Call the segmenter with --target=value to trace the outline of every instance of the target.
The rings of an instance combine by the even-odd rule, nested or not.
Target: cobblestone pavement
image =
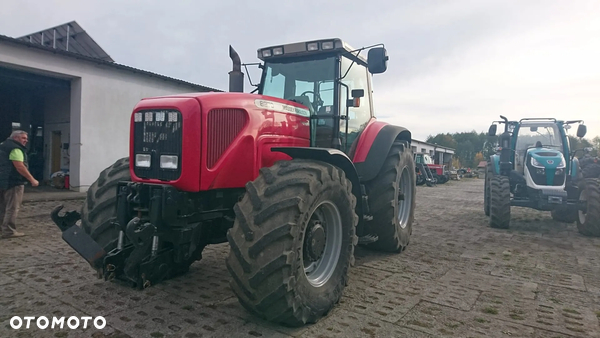
[[[49,221],[48,212],[59,202],[29,202],[24,207],[20,219],[26,237],[0,241],[0,337],[106,337],[435,337],[600,337],[600,239],[587,238],[578,234],[574,224],[554,223],[549,214],[513,207],[511,230],[497,230],[489,228],[482,206],[483,180],[472,179],[452,182],[434,187],[418,187],[416,222],[410,247],[400,255],[381,254],[357,248],[355,267],[351,269],[349,284],[339,305],[325,318],[314,325],[293,329],[271,324],[253,317],[242,308],[228,286],[229,277],[224,262],[228,250],[227,243],[205,249],[203,260],[193,264],[188,274],[141,291],[97,279],[88,265],[61,239],[59,230]],[[9,324],[10,317],[15,316],[58,317],[105,316],[107,324],[103,330],[89,329],[39,329],[32,321],[30,329],[13,330]],[[80,206],[81,201],[66,201],[67,209]]]

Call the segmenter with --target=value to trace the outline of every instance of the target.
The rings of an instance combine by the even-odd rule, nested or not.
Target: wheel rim
[[[581,224],[585,224],[586,218],[586,212],[582,211],[584,210],[579,210],[578,213],[579,221]],[[587,201],[587,190],[583,190],[580,195],[579,200],[584,202],[585,204]]]
[[[308,281],[312,286],[319,287],[323,286],[330,278],[333,274],[338,263],[342,245],[342,223],[340,213],[336,205],[329,201],[324,201],[317,206],[310,218],[305,232],[303,244],[303,259],[304,271]]]
[[[398,205],[398,214],[397,216],[400,228],[404,229],[408,225],[412,203],[413,197],[413,187],[411,183],[407,168],[404,168],[402,172],[399,184]]]

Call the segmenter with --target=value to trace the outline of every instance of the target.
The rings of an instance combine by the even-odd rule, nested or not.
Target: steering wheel
[[[307,96],[305,95],[309,93],[313,94],[314,101],[313,104],[315,111],[317,110],[317,107],[322,106],[324,102],[323,101],[318,94],[317,94],[313,91],[308,90],[300,94],[300,96]]]

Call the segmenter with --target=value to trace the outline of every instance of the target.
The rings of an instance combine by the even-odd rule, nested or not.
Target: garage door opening
[[[30,172],[40,182],[40,186],[53,186],[52,178],[58,176],[64,177],[70,170],[70,156],[69,152],[70,130],[71,83],[69,79],[59,78],[13,68],[0,66],[0,141],[8,138],[13,130],[23,130],[29,133],[29,142],[27,146]]]

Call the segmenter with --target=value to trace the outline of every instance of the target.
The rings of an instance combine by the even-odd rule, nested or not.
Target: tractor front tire
[[[493,175],[490,181],[490,218],[489,223],[492,228],[507,229],[509,228],[511,215],[510,194],[510,185],[508,177],[500,175]]]
[[[414,221],[414,214],[416,198],[416,189],[415,166],[413,157],[404,143],[395,142],[392,146],[384,163],[378,175],[368,184],[369,206],[372,217],[370,230],[378,236],[378,240],[366,246],[379,251],[400,253],[408,246],[412,232],[412,225]]]
[[[129,169],[129,158],[122,158],[101,172],[97,180],[91,185],[87,191],[87,195],[81,210],[81,225],[84,231],[89,235],[107,252],[116,248],[120,230],[110,223],[116,219],[117,185],[119,181],[127,181],[131,180]]]
[[[490,216],[490,184],[493,173],[493,170],[490,162],[488,161],[486,168],[484,186],[484,211],[486,216]]]
[[[578,210],[577,227],[579,232],[585,236],[596,237],[600,237],[600,180],[598,179],[587,178],[580,181],[580,196],[579,200],[584,202],[586,206],[586,210]]]
[[[315,323],[329,312],[339,301],[348,279],[348,271],[354,260],[354,248],[358,240],[355,234],[358,217],[355,212],[356,198],[352,193],[352,187],[343,170],[325,162],[301,159],[279,161],[271,167],[262,168],[257,179],[246,184],[246,194],[234,207],[236,218],[233,226],[227,235],[231,250],[225,264],[232,278],[231,287],[242,306],[255,315],[270,321],[293,327],[301,326],[307,323]]]

